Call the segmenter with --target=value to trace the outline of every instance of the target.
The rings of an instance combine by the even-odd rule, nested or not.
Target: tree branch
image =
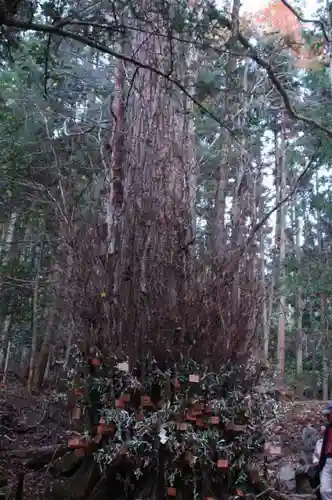
[[[330,42],[324,22],[318,19],[308,19],[304,18],[289,4],[287,0],[281,0],[284,5],[289,9],[298,20],[304,23],[311,23],[319,25],[323,33],[325,39],[328,44]]]
[[[271,210],[267,212],[261,220],[254,227],[245,243],[245,249],[249,245],[252,240],[257,232],[261,229],[273,213],[275,213],[281,206],[289,201],[294,194],[298,188],[302,180],[310,169],[312,168],[313,164],[317,158],[319,151],[321,147],[321,143],[320,141],[314,153],[301,173],[296,180],[292,188],[286,196],[273,206]]]
[[[96,42],[88,37],[80,35],[53,25],[27,22],[15,19],[5,19],[2,23],[6,26],[26,31],[30,30],[47,33],[74,40],[78,42],[112,56],[123,61],[134,65],[139,68],[148,70],[167,80],[175,86],[195,104],[200,109],[202,113],[211,118],[222,127],[227,129],[237,143],[243,147],[240,141],[236,138],[233,130],[224,122],[220,120],[217,116],[204,106],[192,95],[187,90],[181,83],[170,75],[156,68],[142,62],[136,59],[116,52]],[[260,57],[258,53],[243,34],[238,33],[237,37],[242,46],[247,49],[247,56],[257,63],[260,67],[264,69],[275,88],[282,98],[284,105],[290,116],[297,120],[312,126],[325,133],[328,137],[332,138],[332,130],[315,120],[299,113],[294,109],[289,96],[286,90],[276,75],[270,63],[264,59]],[[232,31],[232,22],[224,16],[220,16],[219,21],[223,28],[226,28]]]
[[[248,51],[247,55],[261,67],[265,70],[268,75],[270,80],[280,95],[283,101],[284,105],[290,116],[297,120],[312,126],[319,130],[323,132],[331,138],[332,138],[332,130],[327,127],[319,122],[311,118],[305,116],[297,112],[294,108],[292,104],[289,96],[286,90],[274,72],[272,67],[269,62],[260,57],[258,53],[250,43],[249,40],[239,33],[238,38],[239,41]]]
[[[110,49],[89,38],[61,28],[57,26],[47,24],[31,23],[14,19],[6,19],[3,24],[7,26],[25,31],[33,30],[33,31],[56,35],[64,38],[68,38],[105,53],[123,61],[134,65],[138,68],[145,69],[150,71],[167,80],[175,86],[195,104],[203,113],[211,118],[221,126],[228,130],[229,132],[240,145],[242,143],[234,136],[234,132],[226,123],[222,121],[213,113],[204,106],[192,95],[188,91],[181,83],[170,75],[148,64],[146,64],[136,59],[117,52]]]
[[[236,267],[241,259],[244,255],[250,244],[254,238],[256,234],[264,225],[271,216],[274,213],[284,204],[288,202],[294,194],[299,186],[302,180],[310,169],[312,168],[313,164],[317,158],[319,151],[321,147],[321,140],[319,143],[314,153],[301,173],[298,177],[289,193],[271,208],[253,228],[250,233],[247,239],[237,248],[235,253],[229,259],[230,266],[224,266],[227,270],[227,275],[223,278],[229,283],[233,278],[233,274]]]

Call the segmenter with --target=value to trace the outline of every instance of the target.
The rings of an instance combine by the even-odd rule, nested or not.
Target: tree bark
[[[32,391],[34,371],[35,367],[37,346],[38,330],[37,331],[38,323],[38,312],[39,290],[39,286],[41,263],[42,259],[43,247],[43,240],[41,240],[37,256],[35,280],[33,292],[33,300],[32,323],[32,341],[30,359],[29,367],[28,386],[28,390]]]
[[[327,401],[329,397],[329,375],[328,352],[328,333],[329,325],[328,327],[327,306],[326,294],[321,294],[320,299],[321,331],[323,338],[322,347],[323,345],[322,360],[322,378],[323,400]]]
[[[320,294],[320,334],[322,341],[322,380],[323,400],[327,401],[329,394],[329,378],[328,355],[329,340],[328,333],[327,302],[326,294],[324,292]],[[324,244],[322,224],[320,209],[318,207],[316,211],[317,235],[317,248],[320,261],[322,262],[324,251]],[[320,184],[318,171],[316,171],[315,186],[315,192],[318,196]]]
[[[296,345],[296,368],[297,376],[302,387],[301,381],[303,373],[303,327],[302,323],[303,315],[303,300],[302,295],[303,293],[302,286],[299,285],[296,300],[296,317],[297,315],[296,330],[297,334],[296,337],[297,340]],[[295,216],[296,238],[296,256],[298,268],[299,270],[301,266],[301,243],[300,239],[301,235],[300,216],[299,209],[296,197],[295,198]],[[299,396],[303,396],[300,393]]]
[[[49,307],[47,323],[45,334],[44,334],[41,347],[36,359],[33,377],[33,384],[36,388],[40,388],[44,377],[44,373],[47,365],[47,361],[49,358],[50,348],[53,336],[53,332],[55,320],[58,312],[58,303],[59,297],[53,294],[51,303]],[[56,272],[54,275],[54,280],[60,280],[61,276]]]
[[[2,252],[2,266],[5,267],[7,266],[9,275],[13,274],[20,261],[22,252],[22,248],[20,244],[15,242],[15,240],[20,240],[26,230],[18,214],[15,211],[11,216],[8,225],[6,236],[5,247]],[[3,277],[0,276],[1,308],[0,309],[1,328],[0,351],[0,370],[3,370],[5,356],[12,320],[13,292],[12,288],[4,287],[3,282]]]
[[[285,277],[284,264],[286,253],[286,240],[285,236],[286,216],[286,205],[282,204],[279,210],[280,233],[279,248],[280,289],[280,296],[278,335],[278,371],[280,382],[284,383],[285,373],[285,338],[286,316],[287,306],[285,294]],[[280,199],[284,199],[286,192],[286,159],[284,122],[282,122],[280,137],[280,144],[277,152],[277,165],[279,170],[280,184]]]
[[[4,245],[2,249],[1,247],[1,257],[2,265],[7,265],[8,263],[9,258],[10,254],[10,248],[12,244],[14,236],[16,224],[18,220],[18,216],[17,212],[13,212],[10,217],[7,228],[6,229],[6,235]]]

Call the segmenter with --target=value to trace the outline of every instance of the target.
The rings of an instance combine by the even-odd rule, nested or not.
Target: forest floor
[[[10,377],[5,387],[0,387],[0,482],[7,478],[8,484],[5,498],[11,498],[16,488],[18,475],[21,472],[25,472],[24,490],[24,499],[32,498],[39,499],[44,498],[45,487],[50,485],[52,478],[48,471],[48,467],[38,472],[33,472],[26,470],[25,463],[31,456],[31,450],[52,447],[66,442],[70,433],[69,416],[64,404],[56,399],[54,391],[46,389],[37,394],[30,394],[19,380]]]
[[[277,473],[283,465],[288,464],[298,466],[303,465],[303,460],[304,456],[303,452],[304,444],[302,436],[302,431],[305,426],[311,425],[319,431],[320,427],[324,424],[324,418],[322,414],[322,409],[326,406],[326,402],[314,400],[294,400],[290,401],[280,401],[280,404],[277,416],[271,419],[264,433],[266,440],[280,445],[281,449],[281,456],[268,457],[266,474],[269,484],[272,484],[276,478]]]
[[[25,463],[31,456],[32,450],[58,446],[66,443],[71,432],[68,411],[63,402],[59,401],[54,392],[48,389],[43,390],[38,394],[30,394],[18,379],[10,378],[5,387],[0,387],[0,488],[2,480],[6,478],[8,482],[5,497],[0,494],[0,498],[11,498],[16,488],[19,472],[25,472],[24,499],[40,499],[44,498],[46,487],[50,487],[54,479],[49,472],[52,461],[40,471],[32,472],[26,469]],[[267,440],[281,444],[282,454],[269,460],[267,464],[267,475],[269,484],[274,481],[278,468],[285,463],[299,463],[303,446],[302,435],[302,430],[305,425],[311,424],[318,429],[322,422],[321,411],[324,404],[320,401],[280,401],[278,415],[270,419],[267,427],[263,430]]]

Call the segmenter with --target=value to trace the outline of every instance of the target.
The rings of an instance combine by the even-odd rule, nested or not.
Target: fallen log
[[[22,458],[26,458],[32,454],[34,455],[41,454],[49,452],[53,450],[53,453],[60,445],[58,444],[56,445],[52,445],[41,447],[35,447],[23,448],[15,450],[10,451],[10,456],[13,457]]]
[[[72,476],[81,465],[82,461],[82,458],[77,456],[74,452],[70,451],[62,456],[54,460],[49,470],[50,473],[55,477],[68,477]]]
[[[295,493],[288,496],[290,497],[294,500],[313,500],[311,499],[316,498],[316,495],[314,493],[310,494],[307,493],[303,494],[299,494]]]
[[[256,496],[256,500],[260,499],[261,498],[271,498],[274,500],[312,500],[316,498],[316,496],[314,493],[310,494],[295,494],[297,493],[287,494],[283,493],[273,488],[267,488],[257,495]]]
[[[17,458],[22,459],[22,465],[30,469],[37,470],[42,468],[64,455],[68,450],[68,446],[59,444],[49,446],[34,448],[29,448],[14,450],[9,453],[9,458]]]
[[[71,477],[66,480],[64,484],[60,484],[53,486],[51,498],[55,500],[59,499],[82,500],[87,499],[101,479],[101,472],[93,457],[84,457],[82,460],[81,465],[74,473]]]

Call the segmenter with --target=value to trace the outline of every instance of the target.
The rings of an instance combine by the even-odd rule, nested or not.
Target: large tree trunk
[[[126,139],[126,111],[125,107],[126,99],[126,78],[125,65],[124,61],[118,60],[116,69],[115,82],[115,95],[112,106],[111,114],[115,121],[109,143],[109,148],[111,155],[109,163],[108,178],[109,187],[108,192],[108,199],[106,205],[108,233],[108,264],[112,271],[109,286],[110,293],[112,297],[112,302],[109,328],[121,344],[121,336],[123,316],[118,314],[120,299],[120,291],[122,274],[121,262],[121,258],[123,234],[126,230],[124,226],[124,190],[126,159],[125,147]],[[128,41],[125,33],[118,42],[118,51],[125,55],[129,48]],[[129,312],[128,307],[124,307],[124,315]]]
[[[112,340],[121,344],[123,327],[137,332],[129,349],[140,359],[145,356],[144,343],[148,331],[154,328],[158,347],[158,323],[175,314],[180,300],[184,300],[190,277],[189,260],[187,256],[194,242],[195,232],[195,220],[194,205],[196,194],[196,170],[192,127],[191,104],[169,88],[169,83],[148,70],[140,69],[135,71],[135,84],[130,94],[127,116],[125,122],[123,104],[126,100],[123,69],[121,65],[117,75],[117,96],[114,102],[113,113],[117,118],[117,128],[111,139],[113,178],[117,178],[117,187],[122,187],[121,196],[112,197],[112,214],[118,213],[121,220],[117,240],[115,236],[116,224],[113,223],[111,233],[114,243],[111,247],[111,255],[116,254],[113,267],[114,284],[112,292],[114,298],[111,311],[112,325]],[[143,31],[136,30],[132,48],[136,58],[146,64],[150,63],[164,71],[169,71],[169,48],[166,37],[155,34],[147,37]],[[191,76],[187,60],[179,49],[177,53],[181,62],[175,64],[173,70],[180,80],[188,82]],[[155,19],[159,15],[151,12],[151,19]],[[146,11],[149,12],[149,2],[145,2]],[[128,41],[121,50],[128,50]]]
[[[245,223],[246,217],[251,211],[249,191],[249,160],[248,156],[245,152],[248,146],[245,138],[241,138],[241,149],[239,153],[239,159],[235,161],[237,168],[232,203],[232,222],[231,245],[231,251],[235,251],[243,245],[245,234]],[[238,88],[238,103],[239,109],[247,110],[248,80],[248,66],[246,65],[243,72],[241,84],[236,82],[238,86],[241,85],[242,93]],[[240,299],[240,285],[239,281],[240,275],[240,267],[244,265],[249,265],[240,261],[238,266],[234,273],[233,286],[233,304],[237,309]],[[242,112],[238,119],[239,129],[242,129],[246,120],[246,113]],[[233,17],[238,19],[240,3],[234,1],[233,8]],[[253,261],[255,260],[255,256],[253,256]],[[253,274],[250,279],[253,280]]]

